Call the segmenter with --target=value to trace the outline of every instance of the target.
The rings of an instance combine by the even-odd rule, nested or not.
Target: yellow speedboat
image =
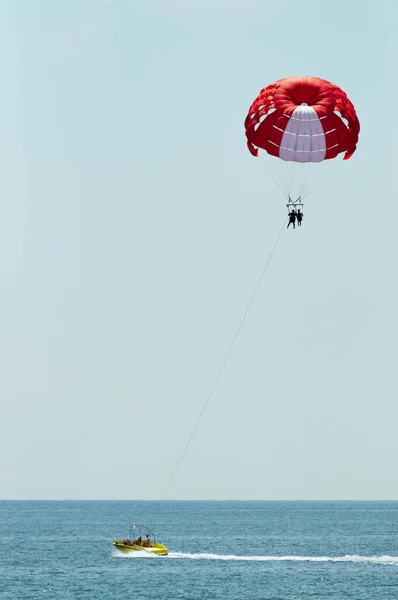
[[[131,526],[129,538],[123,539],[118,539],[113,541],[113,545],[119,550],[125,553],[136,552],[145,552],[157,555],[167,555],[168,551],[166,547],[156,541],[153,533],[147,526],[140,524]]]

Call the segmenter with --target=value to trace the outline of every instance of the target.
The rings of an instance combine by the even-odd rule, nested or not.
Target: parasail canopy
[[[308,76],[284,78],[262,89],[260,93],[251,106],[245,121],[245,126],[248,148],[253,155],[257,157],[259,148],[284,161],[303,163],[317,163],[334,158],[340,153],[344,153],[344,160],[350,158],[356,150],[360,126],[355,109],[345,92],[335,85],[323,79]]]

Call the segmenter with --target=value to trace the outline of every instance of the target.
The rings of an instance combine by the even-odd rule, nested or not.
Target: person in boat
[[[135,543],[136,545],[141,546],[142,544],[142,540],[141,536],[139,537],[138,537]]]
[[[150,547],[151,543],[151,541],[148,534],[146,536],[146,547]]]
[[[295,227],[295,225],[297,214],[294,208],[292,208],[292,210],[288,213],[289,221],[287,227],[288,229],[291,223],[293,226],[294,229]]]
[[[298,226],[301,226],[303,217],[303,214],[299,208],[296,214],[296,217]]]

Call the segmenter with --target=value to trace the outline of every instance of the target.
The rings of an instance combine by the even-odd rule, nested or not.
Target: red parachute
[[[248,148],[253,155],[258,156],[258,148],[265,150],[268,154],[278,157],[283,160],[301,163],[315,163],[334,158],[340,153],[344,153],[344,160],[350,158],[356,149],[360,127],[354,106],[340,88],[323,79],[306,76],[282,79],[264,88],[252,104],[245,121],[245,126]]]

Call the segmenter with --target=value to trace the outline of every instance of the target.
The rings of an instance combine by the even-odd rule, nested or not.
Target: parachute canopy
[[[282,79],[264,88],[252,104],[245,121],[245,126],[248,148],[254,156],[258,156],[258,148],[285,161],[291,161],[301,163],[315,163],[334,158],[340,153],[344,153],[344,160],[350,158],[356,149],[360,127],[355,109],[345,92],[333,84],[323,79],[307,76]]]

